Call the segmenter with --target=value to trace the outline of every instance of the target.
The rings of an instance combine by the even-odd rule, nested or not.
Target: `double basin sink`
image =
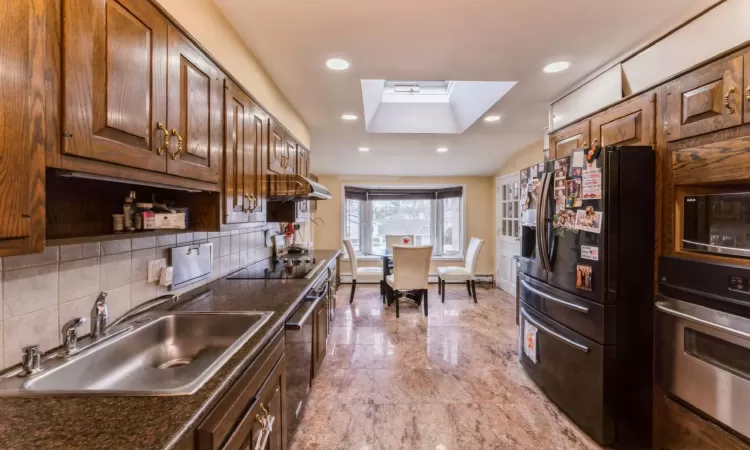
[[[18,371],[0,375],[0,396],[103,395],[155,396],[164,395],[189,395],[201,388],[241,346],[245,344],[273,314],[266,312],[163,312],[144,315],[120,332],[106,338],[71,357],[58,356],[46,357],[43,363],[44,372],[24,378]]]

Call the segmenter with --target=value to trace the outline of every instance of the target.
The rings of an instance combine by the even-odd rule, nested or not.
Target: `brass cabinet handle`
[[[183,150],[183,139],[179,134],[176,129],[173,128],[171,131],[172,135],[177,137],[178,141],[178,151],[172,154],[172,159],[175,160],[177,159],[179,155]]]
[[[289,168],[288,167],[288,159],[290,159],[286,156],[282,155],[280,160],[280,164],[283,169]]]
[[[303,212],[307,212],[308,210],[308,202],[304,200],[300,206],[300,211]]]
[[[157,128],[162,131],[164,132],[164,134],[163,147],[159,147],[157,150],[157,154],[161,156],[168,149],[170,136],[169,132],[165,127],[163,123],[159,122],[157,124]]]
[[[246,212],[253,213],[256,208],[257,208],[258,204],[257,198],[252,194],[245,193],[244,195],[248,202],[248,208],[243,208],[243,212]]]
[[[746,99],[749,103],[750,101],[750,85],[749,85],[746,90]]]
[[[725,95],[724,98],[724,105],[730,114],[734,114],[735,110],[734,106],[730,103],[730,99],[729,98],[731,94],[735,93],[735,87],[731,87]]]

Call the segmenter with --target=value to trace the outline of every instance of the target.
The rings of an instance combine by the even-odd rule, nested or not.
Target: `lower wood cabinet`
[[[314,330],[313,361],[312,365],[313,371],[313,378],[316,377],[327,352],[328,321],[329,313],[328,301],[327,298],[318,304],[313,313],[314,317]]]

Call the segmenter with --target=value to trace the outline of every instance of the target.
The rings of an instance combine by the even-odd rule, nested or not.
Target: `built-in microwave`
[[[745,257],[750,257],[750,192],[734,192],[732,193],[723,193],[696,195],[685,195],[683,202],[682,248],[686,250]]]

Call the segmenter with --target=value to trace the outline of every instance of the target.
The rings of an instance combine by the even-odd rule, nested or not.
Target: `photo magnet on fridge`
[[[568,158],[564,159],[554,160],[554,174],[555,180],[561,179],[565,179],[567,177],[568,169]]]
[[[584,209],[578,210],[576,212],[575,226],[578,230],[596,233],[601,233],[602,217],[602,212],[594,211],[592,206],[588,206]]]
[[[598,261],[598,247],[582,245],[581,248],[581,258],[589,260]]]
[[[588,291],[592,291],[592,266],[579,264],[576,267],[576,288]]]
[[[585,162],[584,152],[583,150],[580,150],[573,152],[571,159],[571,167],[576,168],[581,168],[583,167]]]
[[[583,171],[582,181],[583,187],[583,191],[582,195],[584,200],[601,199],[602,181],[602,176],[601,169],[589,169]]]

